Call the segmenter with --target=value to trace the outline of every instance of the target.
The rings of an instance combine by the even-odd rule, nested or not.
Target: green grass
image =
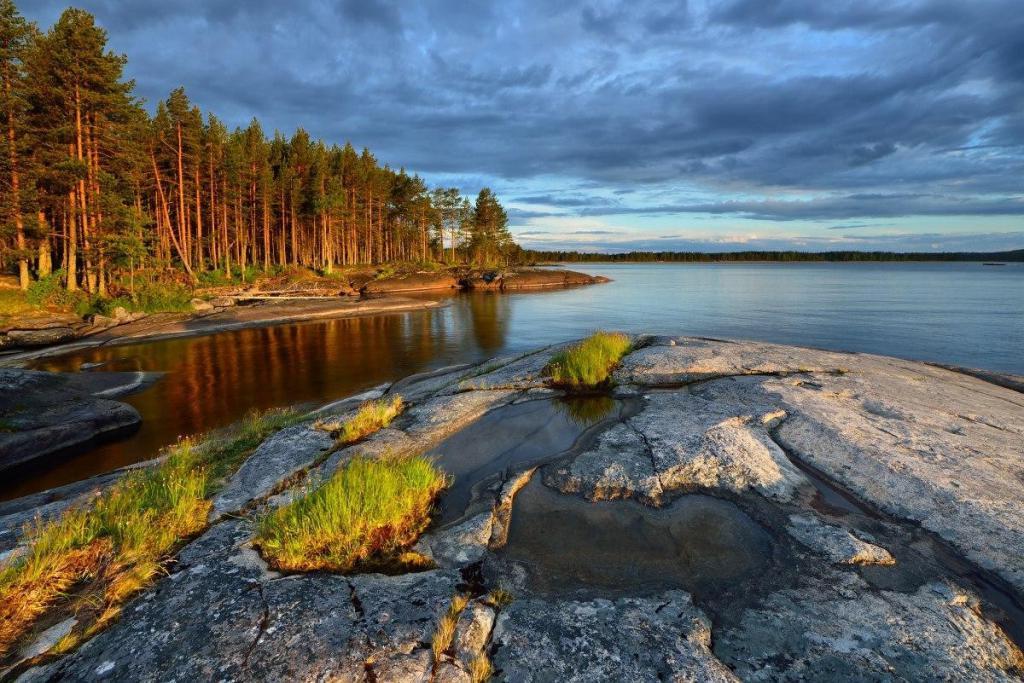
[[[286,571],[330,570],[340,572],[393,566],[403,562],[403,554],[428,525],[432,506],[437,496],[447,483],[445,475],[426,456],[406,455],[372,459],[359,456],[351,460],[322,485],[289,504],[265,516],[260,522],[255,542],[272,567]]]
[[[379,399],[363,403],[358,410],[355,415],[343,421],[318,422],[316,426],[320,430],[328,432],[335,438],[338,445],[343,446],[353,443],[389,425],[393,420],[404,409],[404,403],[401,396],[395,396],[390,399]]]
[[[618,333],[596,332],[591,336],[555,355],[549,363],[547,370],[554,384],[574,388],[593,388],[603,384],[608,380],[611,371],[624,355],[630,351],[631,342],[625,334]]]
[[[197,440],[184,439],[169,449],[160,465],[130,472],[87,507],[70,510],[52,521],[35,523],[26,530],[28,552],[0,569],[0,658],[9,652],[31,629],[36,620],[54,608],[76,616],[83,627],[75,634],[92,634],[115,618],[124,602],[159,574],[179,543],[205,529],[210,505],[208,498],[226,476],[269,434],[300,419],[291,411],[276,411],[250,416],[231,431]]]

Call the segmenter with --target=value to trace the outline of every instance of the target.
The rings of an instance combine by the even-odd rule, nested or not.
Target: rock
[[[527,389],[544,387],[548,381],[543,371],[556,351],[568,345],[560,345],[514,357],[491,360],[479,366],[475,373],[470,373],[455,386],[447,389],[445,393],[457,393],[475,391],[501,389]]]
[[[463,666],[468,668],[473,659],[482,654],[490,638],[495,621],[496,614],[493,608],[479,601],[473,601],[464,609],[459,618],[453,640],[453,650]]]
[[[492,528],[489,546],[493,548],[500,548],[507,542],[508,532],[515,495],[525,486],[529,483],[537,468],[533,467],[513,476],[503,485],[495,505],[492,517]]]
[[[236,298],[228,296],[220,296],[210,299],[209,304],[215,308],[223,308],[235,306],[237,302]]]
[[[647,395],[645,409],[629,423],[642,437],[649,449],[655,476],[638,480],[646,487],[639,492],[648,499],[656,500],[659,486],[661,490],[717,488],[738,492],[751,488],[766,496],[789,501],[807,481],[772,439],[766,427],[780,417],[771,406],[717,396],[710,398],[682,392],[657,392]],[[634,459],[649,457],[642,453],[634,453]]]
[[[210,302],[199,298],[195,298],[190,301],[192,310],[197,313],[201,313],[212,312],[214,309],[214,305]]]
[[[329,434],[313,427],[312,423],[306,422],[280,430],[264,441],[242,465],[221,492],[214,498],[210,516],[211,521],[227,513],[240,510],[252,502],[271,494],[277,486],[299,472],[313,465],[316,460],[325,456],[334,443]]]
[[[70,634],[75,625],[77,625],[78,620],[74,618],[68,618],[43,631],[31,644],[22,649],[19,655],[22,659],[27,660],[43,654],[49,651],[61,641],[61,639]]]
[[[503,274],[496,271],[477,271],[472,272],[461,280],[462,285],[467,289],[487,291],[496,291],[502,289]]]
[[[451,661],[445,661],[438,665],[436,674],[434,678],[435,683],[473,683],[469,674]]]
[[[0,423],[5,427],[0,432],[0,470],[38,460],[65,449],[87,443],[100,436],[139,425],[141,418],[137,410],[130,405],[96,397],[74,386],[67,376],[55,373],[0,368]],[[99,381],[100,373],[85,373],[91,376],[90,381]]]
[[[363,294],[376,295],[415,291],[445,290],[458,288],[459,284],[455,277],[446,272],[430,273],[425,272],[402,274],[367,282],[362,288]]]
[[[658,474],[654,470],[652,458],[641,435],[628,424],[618,424],[601,434],[594,446],[578,455],[567,464],[545,470],[545,483],[565,493],[580,493],[590,500],[605,500],[623,498],[637,498],[653,504],[660,504],[663,492]]]
[[[863,541],[844,529],[825,523],[813,515],[793,515],[789,517],[790,524],[786,527],[789,534],[806,546],[826,556],[834,563],[851,564],[866,564],[889,565],[894,564],[895,560],[889,552],[883,548]]]
[[[433,669],[433,656],[431,651],[427,649],[416,650],[411,655],[398,655],[371,661],[369,664],[377,681],[394,681],[404,683],[431,683],[431,677]],[[432,680],[436,682],[440,679],[436,677]]]
[[[94,331],[108,329],[117,325],[118,321],[111,317],[110,317],[97,314],[92,316],[91,321],[92,327]]]
[[[71,327],[50,327],[52,328],[30,330],[14,329],[7,332],[8,345],[15,347],[36,347],[57,344],[74,339],[78,336]]]
[[[851,588],[834,581],[822,585],[778,592],[768,597],[761,608],[746,611],[739,628],[716,636],[716,652],[735,665],[736,673],[746,681],[802,681],[807,679],[841,681],[896,680],[939,680],[1012,681],[1024,662],[1020,654],[999,628],[978,615],[973,597],[945,584],[928,584],[909,594],[886,591],[874,593],[852,586],[853,595],[842,595]]]
[[[119,322],[124,321],[129,318],[129,313],[123,306],[118,306],[113,309],[112,314],[113,318]]]
[[[476,516],[454,527],[440,530],[420,540],[421,553],[430,557],[441,567],[451,567],[460,566],[479,561],[486,551],[492,532],[492,512],[487,512]]]
[[[578,682],[604,680],[631,681],[684,680],[691,681],[734,681],[738,680],[710,651],[710,622],[700,610],[694,607],[688,594],[675,590],[652,598],[595,599],[590,601],[518,600],[500,614],[492,637],[497,646],[493,664],[507,681],[555,681]]]
[[[545,268],[527,269],[523,268],[507,273],[501,279],[501,289],[510,290],[592,284],[608,282],[608,279],[600,276],[593,276],[569,270]]]

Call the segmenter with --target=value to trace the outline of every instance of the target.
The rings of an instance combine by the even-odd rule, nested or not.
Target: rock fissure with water
[[[474,660],[486,656],[498,680],[1018,680],[1024,670],[1021,649],[1024,582],[1024,409],[1014,391],[959,372],[891,358],[711,339],[647,337],[619,364],[613,396],[568,397],[549,388],[542,371],[559,346],[483,365],[448,368],[410,378],[380,391],[405,397],[408,408],[391,426],[322,459],[330,439],[306,422],[268,437],[215,499],[210,528],[180,552],[171,572],[126,606],[119,620],[66,656],[38,656],[18,669],[25,680],[469,680]],[[440,502],[437,522],[415,545],[435,568],[398,575],[274,574],[250,545],[258,516],[327,477],[353,456],[413,450],[430,453],[454,480]],[[469,589],[471,598],[457,621],[452,647],[439,660],[431,653],[431,638],[454,596]],[[512,595],[512,603],[495,606],[483,596],[497,588]],[[355,404],[333,404],[327,415],[345,415]]]

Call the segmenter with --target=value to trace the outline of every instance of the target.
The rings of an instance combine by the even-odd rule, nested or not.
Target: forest
[[[400,261],[499,264],[514,260],[519,252],[507,228],[507,215],[495,195],[485,187],[472,203],[455,188],[429,188],[419,176],[380,163],[369,150],[317,141],[301,128],[288,136],[278,131],[268,134],[255,118],[245,127],[231,130],[212,113],[203,113],[179,87],[150,111],[134,93],[134,82],[125,79],[126,58],[107,49],[107,34],[87,11],[68,8],[45,33],[23,18],[11,0],[0,0],[0,116],[5,142],[0,169],[0,272],[16,272],[22,290],[39,280],[67,291],[102,297],[133,292],[140,283],[192,286],[203,281],[236,279],[287,267],[305,267],[327,275],[340,266]]]

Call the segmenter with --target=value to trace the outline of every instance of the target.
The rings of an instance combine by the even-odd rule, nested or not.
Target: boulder
[[[198,298],[191,299],[191,307],[194,312],[199,313],[204,313],[214,311],[214,305],[209,301]]]
[[[378,295],[405,292],[443,290],[457,289],[459,285],[458,280],[448,272],[422,272],[397,275],[368,282],[362,287],[362,293],[370,295]]]
[[[72,340],[78,336],[72,327],[57,326],[40,329],[12,329],[7,332],[8,345],[14,347],[33,347],[46,346]]]

